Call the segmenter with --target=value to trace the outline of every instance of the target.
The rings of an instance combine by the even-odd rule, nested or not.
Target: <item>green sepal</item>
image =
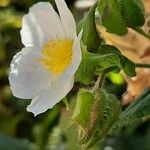
[[[80,144],[84,144],[85,147],[88,148],[92,147],[95,143],[103,139],[107,134],[113,125],[119,120],[119,116],[121,112],[121,106],[115,96],[107,93],[103,90],[98,89],[95,93],[94,96],[95,100],[93,104],[90,107],[91,110],[89,116],[90,116],[87,120],[86,124],[86,128],[84,128],[84,132],[82,132],[82,136],[80,136]]]
[[[72,119],[76,124],[80,125],[83,129],[87,128],[87,123],[89,120],[90,115],[91,107],[93,104],[95,100],[94,99],[94,95],[93,97],[92,93],[85,89],[80,89],[80,91],[78,93],[77,97],[77,101],[74,112],[72,118]]]

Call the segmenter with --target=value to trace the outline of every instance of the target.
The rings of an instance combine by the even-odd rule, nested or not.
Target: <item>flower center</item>
[[[58,75],[62,73],[66,67],[70,65],[72,61],[72,57],[73,51],[72,49],[73,45],[73,40],[65,39],[63,40],[53,40],[48,42],[43,46],[42,51],[44,55],[41,59],[40,57],[40,62],[50,71],[56,75]]]

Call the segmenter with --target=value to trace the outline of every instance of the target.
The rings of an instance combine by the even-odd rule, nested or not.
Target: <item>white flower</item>
[[[80,64],[81,60],[81,51],[80,46],[81,32],[77,38],[76,32],[76,28],[75,21],[64,0],[55,0],[59,12],[59,16],[53,8],[50,3],[46,2],[41,2],[37,4],[30,8],[29,13],[23,17],[22,27],[21,34],[22,41],[25,46],[22,51],[16,54],[11,62],[9,78],[11,90],[16,97],[24,99],[32,99],[31,104],[27,108],[27,110],[34,113],[34,116],[44,112],[48,109],[51,108],[63,98],[67,95],[68,92],[72,89],[74,82],[74,75],[78,68]]]

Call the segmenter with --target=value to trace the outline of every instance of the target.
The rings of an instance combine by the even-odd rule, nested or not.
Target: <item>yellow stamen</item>
[[[57,75],[61,74],[66,68],[66,67],[70,65],[72,61],[72,57],[73,51],[72,49],[73,45],[73,41],[68,39],[63,39],[65,40],[53,40],[46,43],[43,47],[42,51],[44,55],[45,56],[39,59],[42,64],[50,71],[54,74]]]

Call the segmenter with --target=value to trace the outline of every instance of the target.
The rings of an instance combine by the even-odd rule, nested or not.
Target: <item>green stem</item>
[[[103,85],[106,73],[104,72],[103,72],[100,77],[99,83],[99,87],[100,89]]]
[[[110,68],[108,68],[104,70],[98,78],[94,86],[92,91],[95,92],[95,91],[103,86],[104,78],[105,80],[105,76],[109,71],[110,73]]]
[[[150,68],[150,64],[139,64],[137,63],[136,65],[135,63],[136,67],[141,68]]]
[[[144,32],[141,28],[135,27],[136,28],[131,28],[134,30],[145,37],[149,39],[150,39],[150,36]]]
[[[105,73],[104,72],[98,77],[97,81],[96,81],[92,91],[93,93],[103,86],[103,82],[105,77]]]

